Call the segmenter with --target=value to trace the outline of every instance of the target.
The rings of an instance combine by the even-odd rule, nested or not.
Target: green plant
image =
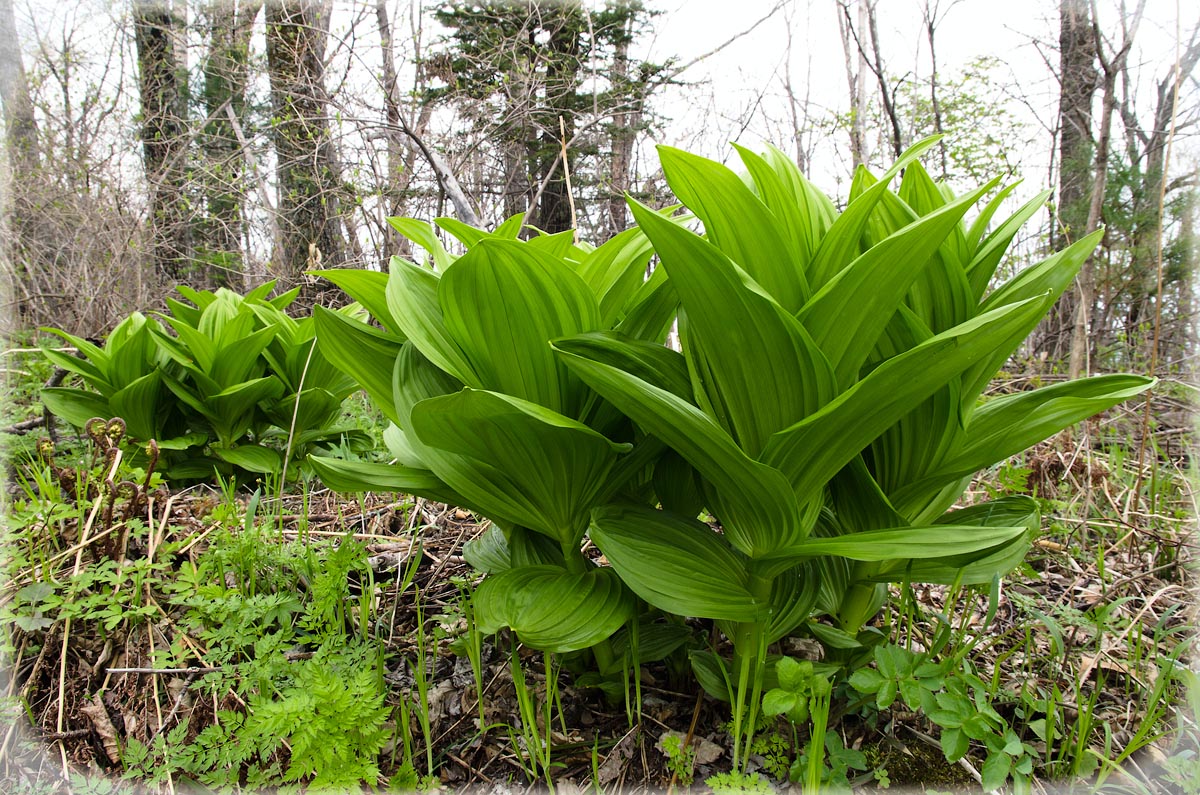
[[[695,756],[695,749],[690,745],[685,745],[685,737],[675,733],[666,733],[660,739],[659,746],[666,758],[667,769],[671,772],[673,780],[681,786],[686,788],[691,786],[694,778]]]
[[[967,754],[973,741],[981,748],[985,759],[981,769],[982,783],[985,791],[995,790],[1011,782],[1017,791],[1028,791],[1038,752],[994,709],[987,685],[960,659],[954,656],[935,664],[926,654],[919,655],[901,647],[888,644],[874,648],[875,668],[861,668],[850,677],[850,683],[858,692],[875,696],[874,703],[879,710],[889,708],[899,696],[910,710],[918,710],[941,729],[940,742],[947,761],[956,762]]]
[[[519,216],[490,234],[442,219],[438,222],[468,245],[467,253],[452,260],[424,225],[408,220],[394,221],[396,227],[430,251],[435,271],[393,257],[389,276],[356,271],[321,272],[366,307],[383,329],[321,310],[316,313],[318,340],[328,359],[356,379],[394,424],[383,436],[398,464],[382,465],[314,457],[309,460],[327,485],[338,490],[388,489],[409,492],[464,506],[491,520],[493,529],[465,551],[474,566],[491,574],[472,596],[478,628],[487,634],[508,626],[531,647],[560,653],[592,648],[601,668],[613,660],[605,641],[635,614],[635,600],[611,569],[597,567],[580,552],[592,508],[623,492],[634,498],[662,447],[657,440],[635,433],[627,420],[559,363],[548,342],[564,335],[620,330],[642,340],[639,351],[651,368],[670,352],[653,342],[664,336],[675,307],[661,277],[642,282],[651,247],[639,231],[627,232],[594,249],[574,245],[569,236],[545,236],[518,241]]]
[[[713,791],[714,795],[770,795],[776,791],[769,782],[757,773],[747,773],[734,770],[728,772],[716,774],[705,779],[705,784]]]
[[[188,302],[167,298],[169,314],[160,314],[161,323],[135,312],[121,322],[100,347],[61,330],[47,329],[76,346],[83,359],[49,348],[43,352],[54,364],[81,378],[89,390],[58,386],[42,390],[42,399],[51,411],[81,428],[93,417],[123,419],[131,442],[156,441],[166,473],[175,480],[208,479],[214,475],[283,473],[286,458],[302,457],[316,446],[349,442],[352,448],[363,449],[364,435],[336,425],[343,401],[358,385],[328,363],[317,349],[313,318],[293,319],[282,311],[295,299],[296,290],[267,300],[273,281],[242,295],[223,288],[213,292],[177,287]],[[353,317],[362,311],[352,305],[338,312]]]
[[[784,715],[793,726],[811,721],[810,738],[806,760],[804,780],[807,792],[816,792],[821,785],[824,768],[824,752],[827,740],[826,734],[832,689],[829,679],[815,672],[811,661],[799,661],[785,657],[778,660],[775,665],[779,686],[764,693],[762,708],[764,715],[770,717]]]
[[[81,357],[47,347],[42,353],[55,365],[80,378],[92,391],[70,387],[49,387],[41,390],[41,398],[50,411],[78,427],[84,427],[92,417],[123,419],[131,436],[140,440],[156,439],[163,448],[191,444],[184,432],[180,417],[173,407],[164,379],[180,369],[157,344],[155,333],[158,324],[136,311],[119,323],[106,338],[102,347],[59,329],[47,328],[42,330],[58,335],[75,347]]]
[[[970,228],[960,220],[992,185],[950,202],[914,160],[927,141],[906,153],[879,181],[860,169],[847,209],[839,215],[779,152],[760,157],[739,148],[754,188],[724,166],[664,147],[659,154],[670,186],[706,225],[704,238],[634,203],[634,217],[653,243],[681,304],[680,338],[683,348],[669,371],[687,374],[676,382],[630,367],[637,349],[621,339],[568,338],[554,342],[568,367],[614,405],[681,455],[698,473],[701,500],[721,522],[722,535],[687,518],[630,504],[595,509],[589,534],[627,585],[648,603],[668,612],[715,619],[734,645],[734,720],[760,691],[766,645],[798,628],[814,610],[835,619],[834,658],[860,653],[856,635],[885,599],[885,581],[986,582],[1019,563],[1039,523],[1036,502],[1015,496],[948,512],[973,473],[1080,419],[1147,389],[1153,380],[1134,376],[1105,376],[980,402],[982,391],[998,368],[1052,305],[1099,239],[1094,235],[988,291],[996,266],[1016,230],[1044,199],[1043,195],[985,236],[1000,199],[993,198]],[[897,195],[886,187],[902,167],[906,172]]]

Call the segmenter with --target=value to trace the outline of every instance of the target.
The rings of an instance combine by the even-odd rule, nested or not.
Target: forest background
[[[726,160],[730,143],[779,145],[824,189],[844,197],[854,165],[882,166],[925,134],[944,133],[929,170],[962,191],[996,175],[1025,180],[1009,199],[1015,208],[1044,186],[1057,186],[1055,200],[1017,243],[1018,260],[1051,251],[1103,224],[1109,232],[1076,286],[1025,350],[1039,368],[1127,367],[1149,355],[1158,308],[1163,366],[1184,368],[1192,352],[1187,332],[1194,305],[1189,249],[1195,223],[1198,26],[1179,3],[1072,0],[996,4],[966,0],[782,2],[426,3],[400,2],[161,2],[53,4],[4,0],[0,4],[0,83],[6,127],[6,314],[16,328],[54,325],[84,335],[101,335],[132,309],[156,307],[173,285],[251,287],[275,277],[284,287],[303,282],[305,270],[341,266],[381,268],[391,254],[412,255],[385,218],[451,216],[488,226],[523,211],[528,224],[551,233],[577,225],[582,239],[598,243],[629,225],[624,194],[658,205],[671,201],[652,145],[662,142]],[[317,281],[309,277],[308,301],[316,301]]]

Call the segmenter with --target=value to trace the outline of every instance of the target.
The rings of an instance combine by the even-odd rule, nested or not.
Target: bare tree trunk
[[[931,8],[930,0],[926,0],[923,7],[923,21],[929,46],[931,67],[930,86],[931,109],[933,113],[935,133],[940,135],[944,133],[942,113],[938,92],[939,81],[935,42],[935,34],[937,25],[939,21],[939,3],[935,0]],[[938,142],[941,173],[941,178],[946,179],[949,172],[947,142],[943,139]],[[946,10],[957,4],[957,0]],[[946,14],[941,14],[942,19]]]
[[[1140,0],[1130,20],[1122,20],[1123,40],[1119,50],[1110,58],[1104,53],[1095,4],[1092,0],[1092,28],[1097,57],[1103,70],[1103,90],[1099,132],[1095,156],[1095,165],[1085,235],[1099,228],[1108,176],[1108,157],[1113,113],[1116,105],[1116,79],[1123,69],[1145,6],[1145,0]],[[1087,360],[1091,342],[1089,338],[1089,321],[1094,309],[1094,257],[1088,256],[1077,278],[1078,299],[1072,332],[1068,373],[1071,379],[1077,378],[1089,369]]]
[[[1052,230],[1051,244],[1059,250],[1085,234],[1092,180],[1093,149],[1092,134],[1092,101],[1100,80],[1096,64],[1096,46],[1087,0],[1060,0],[1060,26],[1059,187],[1057,225]],[[1067,355],[1080,298],[1075,291],[1068,291],[1060,298],[1044,325],[1036,351],[1056,361]]]
[[[33,105],[30,98],[28,81],[24,69],[16,27],[13,0],[0,0],[0,100],[3,108],[7,137],[6,144],[14,178],[35,173],[40,168],[37,145],[38,132]]]
[[[245,157],[232,122],[244,120],[249,69],[249,46],[253,23],[262,6],[262,0],[238,3],[225,0],[210,0],[204,8],[210,45],[203,67],[205,108],[209,119],[204,140],[206,160],[207,216],[204,228],[204,244],[209,250],[209,258],[218,261],[224,268],[215,275],[218,283],[230,284],[240,282],[244,277],[244,198],[248,189],[245,179]],[[226,113],[226,104],[233,113]]]
[[[38,257],[38,232],[30,194],[40,182],[40,161],[38,149],[38,130],[21,55],[12,0],[0,0],[0,94],[6,130],[6,146],[10,168],[2,194],[11,200],[0,209],[10,222],[11,236],[5,236],[3,249],[8,266],[4,270],[3,278],[13,280],[3,294],[16,295],[17,280],[28,280],[28,269]],[[24,300],[17,303],[17,316],[24,317],[29,309]]]
[[[176,50],[179,22],[168,4],[152,0],[137,0],[133,7],[142,110],[142,135],[145,171],[150,193],[151,258],[157,271],[171,281],[178,281],[185,277],[190,247],[190,226],[184,192],[187,149],[183,77],[179,72]]]
[[[397,78],[395,67],[391,25],[388,16],[385,0],[376,0],[376,15],[380,36],[385,116],[386,124],[386,180],[382,190],[385,200],[387,217],[400,215],[401,199],[400,191],[404,176],[404,153],[401,141],[401,130]],[[386,237],[387,249],[398,248],[405,239],[387,226]]]
[[[881,54],[877,25],[876,4],[879,0],[862,0],[867,10],[867,15],[873,52],[873,62],[872,69],[879,83],[881,99],[885,113],[891,128],[891,141],[894,157],[899,158],[903,151],[903,145],[901,129],[895,105],[893,93],[888,83]]]
[[[865,87],[866,60],[863,48],[854,44],[853,40],[857,38],[850,12],[849,0],[838,0],[841,12],[838,16],[839,29],[842,41],[851,107],[850,132],[850,145],[853,167],[866,163],[865,128],[865,117],[867,109]],[[860,29],[865,29],[864,20],[865,13],[864,0],[859,0]],[[857,60],[857,70],[853,65]]]
[[[536,210],[536,225],[544,231],[551,233],[564,231],[572,227],[572,213],[566,175],[574,160],[574,153],[567,150],[567,163],[560,163],[563,145],[574,138],[575,118],[570,107],[563,107],[574,94],[580,65],[579,26],[573,18],[583,12],[577,3],[567,3],[552,10],[559,22],[551,32],[548,48],[550,52],[546,75],[546,113],[543,117],[538,154],[538,176],[546,186]]]
[[[305,270],[339,265],[345,260],[339,216],[339,189],[335,176],[335,160],[328,120],[328,99],[324,83],[324,58],[328,30],[330,5],[302,0],[268,0],[267,5],[267,57],[273,109],[273,130],[277,161],[278,206],[284,247],[274,258],[279,277],[286,284],[299,283]]]
[[[635,16],[631,13],[626,17],[621,37],[615,43],[611,79],[621,93],[629,95],[629,101],[619,106],[612,116],[611,145],[611,160],[609,166],[610,194],[606,201],[607,209],[607,230],[609,237],[625,230],[629,223],[625,194],[629,191],[633,160],[633,153],[638,125],[642,122],[644,99],[644,81],[639,79],[636,85],[630,71],[629,46],[634,37]]]

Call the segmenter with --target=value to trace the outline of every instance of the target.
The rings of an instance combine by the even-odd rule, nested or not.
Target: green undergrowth
[[[481,635],[471,623],[472,577],[458,575],[455,598],[426,610],[413,562],[377,581],[365,544],[350,535],[309,534],[261,491],[248,495],[214,493],[200,522],[163,530],[144,516],[125,516],[128,496],[116,494],[107,520],[102,458],[76,472],[69,491],[47,464],[20,466],[23,493],[9,505],[4,602],[6,656],[22,672],[42,653],[56,659],[67,623],[75,643],[142,650],[138,667],[184,670],[188,707],[119,738],[119,758],[100,780],[77,779],[75,791],[101,793],[116,778],[158,791],[194,784],[215,792],[358,790],[365,785],[407,790],[429,786],[448,760],[436,739],[445,728],[430,710],[430,693],[438,687],[438,655],[462,656],[473,670],[471,694],[484,690],[475,725],[526,768],[520,779],[550,781],[565,770],[556,738],[569,729],[560,702],[579,693],[551,655],[514,653],[508,667],[519,698],[511,714],[496,713],[485,679]],[[856,663],[853,676],[831,676],[830,717],[823,727],[813,723],[814,667],[801,656],[766,694],[749,751],[755,769],[743,775],[696,765],[680,742],[663,744],[662,772],[721,791],[765,791],[785,785],[885,788],[918,785],[937,791],[1004,787],[1024,791],[1051,781],[1138,792],[1195,790],[1197,734],[1187,702],[1191,626],[1182,592],[1179,525],[1187,484],[1163,462],[1157,479],[1142,478],[1142,496],[1156,499],[1159,512],[1130,529],[1099,494],[1131,496],[1135,451],[1099,444],[1090,461],[1104,468],[1091,499],[1064,498],[1073,477],[1069,469],[1057,480],[1058,495],[1037,497],[1054,522],[1019,570],[1002,586],[924,587],[900,584],[876,627],[887,639]],[[986,473],[968,494],[1038,493],[1029,476],[1049,450],[1035,450]],[[9,719],[53,723],[55,675],[14,688]],[[88,695],[123,688],[101,675],[83,684]],[[89,535],[97,537],[76,563],[75,550],[94,510]],[[172,691],[163,681],[158,701],[161,712],[171,711]],[[417,612],[397,637],[396,609]],[[694,624],[689,646],[704,647],[705,627]],[[1061,591],[1067,573],[1080,581],[1076,591]],[[724,743],[719,726],[696,730]],[[116,479],[142,475],[122,465]],[[1152,585],[1138,571],[1159,568]],[[546,664],[554,665],[549,690],[544,676]]]

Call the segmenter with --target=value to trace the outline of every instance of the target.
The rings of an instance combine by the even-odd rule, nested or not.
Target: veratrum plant
[[[101,347],[59,329],[48,328],[42,329],[61,337],[82,353],[82,358],[50,349],[43,351],[53,364],[81,378],[92,391],[70,387],[51,387],[42,390],[41,397],[48,410],[78,427],[83,427],[93,417],[109,418],[120,417],[125,421],[128,435],[141,440],[155,439],[167,443],[180,429],[180,416],[173,415],[171,401],[162,378],[172,370],[172,362],[157,346],[153,332],[157,325],[139,312],[134,312],[115,327]]]
[[[52,349],[45,354],[59,366],[80,377],[91,390],[62,387],[43,390],[43,401],[52,412],[81,427],[92,417],[124,419],[130,440],[158,442],[163,470],[174,479],[205,479],[214,474],[279,473],[284,467],[279,450],[262,442],[272,440],[298,457],[314,444],[344,439],[344,429],[333,428],[343,399],[358,385],[328,363],[316,347],[313,319],[293,319],[282,312],[296,296],[296,290],[268,300],[273,281],[242,295],[223,288],[214,292],[178,287],[180,294],[192,303],[167,298],[170,315],[158,315],[174,332],[173,336],[158,320],[134,313],[116,327],[101,347],[56,329],[47,329],[72,343],[84,356],[80,359]],[[349,307],[338,312],[349,317],[360,309]]]
[[[603,339],[615,329],[627,334],[624,350],[653,372],[672,365],[672,353],[660,344],[678,306],[663,277],[643,280],[651,246],[639,230],[631,230],[594,249],[574,244],[570,233],[517,240],[520,216],[489,233],[440,219],[469,249],[458,259],[447,254],[426,224],[395,218],[394,225],[430,252],[430,268],[392,257],[390,275],[353,271],[321,271],[369,310],[383,329],[319,309],[316,315],[319,346],[331,362],[359,381],[394,424],[384,435],[396,463],[386,465],[310,458],[325,483],[338,491],[394,489],[457,504],[490,518],[494,528],[466,552],[473,565],[491,573],[473,597],[480,629],[488,633],[508,625],[532,647],[561,653],[594,647],[601,668],[609,662],[608,637],[634,617],[636,601],[612,568],[595,566],[580,551],[593,509],[622,492],[625,498],[650,505],[646,471],[664,449],[659,440],[635,433],[629,421],[568,370],[549,345],[552,339],[587,333]]]
[[[834,650],[856,647],[859,630],[881,605],[887,581],[983,583],[1010,570],[1023,556],[1040,521],[1033,499],[1005,498],[950,511],[972,475],[1075,422],[1148,389],[1153,380],[1124,374],[1098,377],[990,400],[980,398],[991,378],[1062,293],[1099,239],[1095,234],[989,290],[997,265],[1017,229],[1046,198],[1038,197],[989,234],[985,231],[1005,192],[990,201],[969,227],[962,219],[995,183],[954,200],[914,162],[932,140],[915,145],[879,180],[860,170],[847,208],[839,214],[778,150],[760,156],[739,147],[749,180],[717,163],[661,146],[660,159],[672,191],[705,224],[703,237],[632,201],[635,220],[652,242],[682,307],[678,325],[683,351],[659,374],[629,367],[640,348],[617,337],[577,336],[554,343],[568,369],[694,467],[699,498],[723,526],[719,535],[692,517],[635,505],[604,505],[593,512],[590,536],[626,584],[648,603],[671,613],[716,619],[734,645],[735,738],[749,689],[752,724],[767,646],[820,612],[832,616],[837,627],[812,630]],[[905,168],[898,196],[887,186]]]

